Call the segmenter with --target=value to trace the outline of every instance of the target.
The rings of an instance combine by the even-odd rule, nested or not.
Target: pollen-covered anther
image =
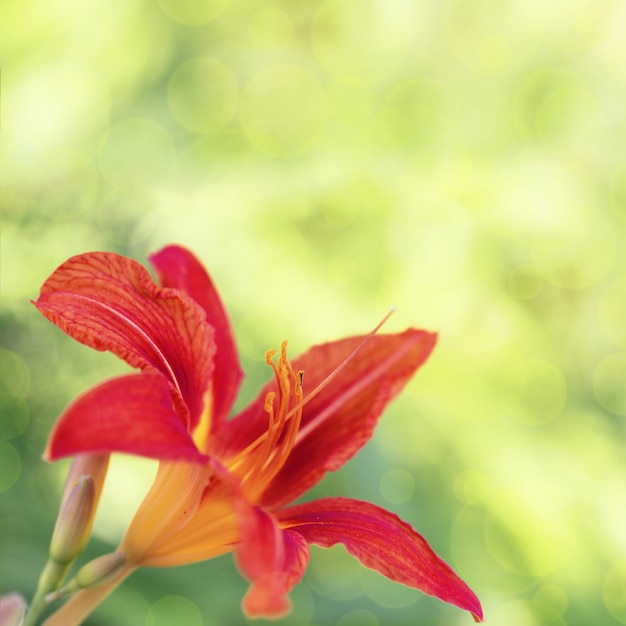
[[[287,356],[287,341],[282,341],[278,362],[273,361],[277,351],[269,349],[266,353],[266,363],[273,369],[278,390],[267,393],[264,403],[264,409],[268,417],[268,426],[266,432],[254,444],[252,449],[248,446],[247,463],[242,482],[249,498],[253,500],[259,496],[280,470],[286,461],[294,444],[299,427],[302,410],[302,385],[303,371],[295,372]]]
[[[271,366],[273,362],[273,358],[276,354],[276,350],[271,349],[266,351],[265,356],[265,360],[266,364]]]
[[[275,392],[269,392],[265,398],[264,407],[265,412],[270,416],[270,422],[273,418],[273,405],[275,396]]]

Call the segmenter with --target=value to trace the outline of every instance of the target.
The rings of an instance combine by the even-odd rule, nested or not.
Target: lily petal
[[[344,498],[326,498],[285,509],[276,513],[281,527],[290,529],[302,535],[307,542],[326,547],[340,543],[365,566],[375,570],[392,580],[420,590],[470,612],[477,623],[483,621],[483,612],[478,598],[447,564],[436,555],[424,538],[409,525],[394,514],[370,503]]]
[[[429,355],[436,343],[436,335],[422,330],[409,329],[402,333],[374,336],[365,344],[351,361],[315,396],[304,406],[300,429],[289,458],[270,484],[259,502],[261,506],[273,509],[293,501],[317,483],[326,472],[338,469],[370,439],[379,417],[389,402],[393,400]],[[314,389],[330,375],[362,341],[363,337],[358,336],[316,346],[292,362],[294,370],[304,370],[305,403],[307,392]],[[267,415],[264,410],[264,403],[267,393],[275,388],[275,383],[265,386],[255,401],[232,420],[226,423],[223,431],[218,434],[220,454],[234,453],[244,448],[267,428]]]
[[[109,350],[132,366],[148,371],[158,371],[167,378],[178,411],[187,421],[188,430],[193,430],[203,410],[205,393],[211,380],[215,348],[212,327],[206,322],[204,310],[189,297],[177,290],[158,287],[151,279],[146,269],[134,260],[113,253],[95,252],[72,257],[53,272],[42,287],[39,299],[34,303],[43,315],[76,340],[97,350]]]
[[[250,506],[242,499],[238,502],[237,511],[241,536],[239,547],[236,554],[236,562],[243,575],[250,580],[252,584],[243,601],[242,606],[244,613],[250,617],[262,617],[277,618],[289,612],[292,605],[286,593],[301,580],[309,560],[309,551],[307,542],[301,535],[280,529],[274,517],[260,508]]]
[[[77,398],[65,411],[57,422],[50,436],[44,456],[49,461],[84,453],[98,453],[121,452],[158,459],[181,460],[196,463],[205,463],[207,458],[198,451],[181,418],[174,410],[167,382],[160,374],[147,374],[128,375],[112,379],[93,388]]]
[[[161,284],[166,287],[172,287],[182,291],[188,295],[204,309],[207,321],[215,330],[216,357],[213,375],[213,390],[212,427],[226,417],[234,402],[243,376],[231,324],[225,308],[213,283],[205,269],[193,254],[182,247],[173,245],[164,248],[149,257]]]
[[[201,546],[196,545],[195,535],[189,533],[189,526],[193,525],[202,502],[203,494],[207,490],[212,473],[210,458],[204,465],[175,462],[161,462],[154,482],[135,514],[118,549],[127,555],[129,563],[144,566],[169,566],[194,562],[193,558],[188,558],[190,550],[195,553],[201,550]],[[214,551],[203,558],[211,558],[222,552]]]
[[[161,463],[156,479],[130,525],[121,547],[132,559],[134,554],[141,554],[141,565],[159,567],[181,565],[209,559],[234,549],[239,537],[234,501],[241,497],[238,479],[227,472],[217,459],[210,458],[204,466],[195,466],[176,463]]]

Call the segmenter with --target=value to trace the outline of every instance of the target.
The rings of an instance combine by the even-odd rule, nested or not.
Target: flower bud
[[[75,484],[81,476],[92,476],[94,480],[96,495],[96,505],[101,493],[108,469],[109,461],[109,455],[89,453],[79,454],[73,459],[69,469],[64,488],[62,503],[66,500]]]
[[[95,512],[95,490],[94,481],[91,476],[81,476],[70,489],[63,501],[57,520],[50,546],[50,559],[56,563],[63,565],[71,563],[83,550],[89,538],[92,523]]]
[[[101,556],[91,561],[82,567],[77,573],[75,577],[78,588],[88,588],[101,585],[107,583],[120,572],[127,563],[126,555],[121,552],[116,552]]]
[[[78,571],[75,577],[62,587],[48,594],[45,598],[47,602],[51,602],[69,595],[79,590],[99,586],[108,582],[112,579],[126,566],[127,562],[126,556],[122,551],[101,556],[89,562]]]

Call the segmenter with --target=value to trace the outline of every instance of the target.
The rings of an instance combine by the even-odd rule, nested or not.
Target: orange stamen
[[[301,409],[295,412],[289,411],[291,403],[301,404],[302,396],[302,389],[299,383],[303,375],[299,373],[297,377],[288,359],[286,350],[287,342],[281,344],[281,355],[276,365],[273,360],[275,350],[266,352],[266,363],[272,367],[278,384],[278,391],[268,393],[264,407],[268,415],[268,428],[265,433],[228,463],[231,471],[237,469],[249,498],[253,500],[262,492],[282,467],[288,457],[296,437],[300,425]]]
[[[293,447],[303,434],[300,428],[303,407],[320,392],[354,359],[357,354],[379,330],[396,309],[391,309],[377,325],[364,337],[350,354],[322,381],[304,399],[302,385],[304,372],[300,371],[296,374],[286,354],[286,340],[281,345],[281,353],[277,365],[272,361],[276,351],[270,350],[266,353],[266,363],[272,367],[278,384],[278,405],[275,410],[276,391],[268,393],[264,407],[268,415],[268,429],[254,441],[227,463],[228,467],[239,474],[250,498],[260,495],[284,465]],[[307,433],[311,425],[303,429]],[[329,414],[326,410],[321,417]],[[381,368],[375,368],[375,373]]]

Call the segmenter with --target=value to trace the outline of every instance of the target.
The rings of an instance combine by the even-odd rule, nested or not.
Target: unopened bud
[[[102,585],[114,578],[124,567],[127,563],[126,555],[122,552],[115,552],[97,558],[84,565],[77,573],[75,577],[79,588],[87,588]]]
[[[95,490],[94,481],[91,476],[81,476],[72,487],[63,501],[57,520],[50,546],[50,560],[62,565],[71,563],[82,551],[88,541],[95,512]]]
[[[96,505],[102,490],[107,473],[109,462],[109,455],[89,453],[84,453],[78,455],[73,459],[69,469],[64,488],[63,495],[63,502],[66,500],[73,487],[81,476],[91,476],[94,480],[96,495]]]
[[[126,566],[127,562],[126,555],[120,552],[116,552],[101,556],[89,562],[78,571],[75,577],[64,586],[50,593],[46,597],[46,601],[49,602],[62,598],[82,589],[100,586],[110,581]]]

